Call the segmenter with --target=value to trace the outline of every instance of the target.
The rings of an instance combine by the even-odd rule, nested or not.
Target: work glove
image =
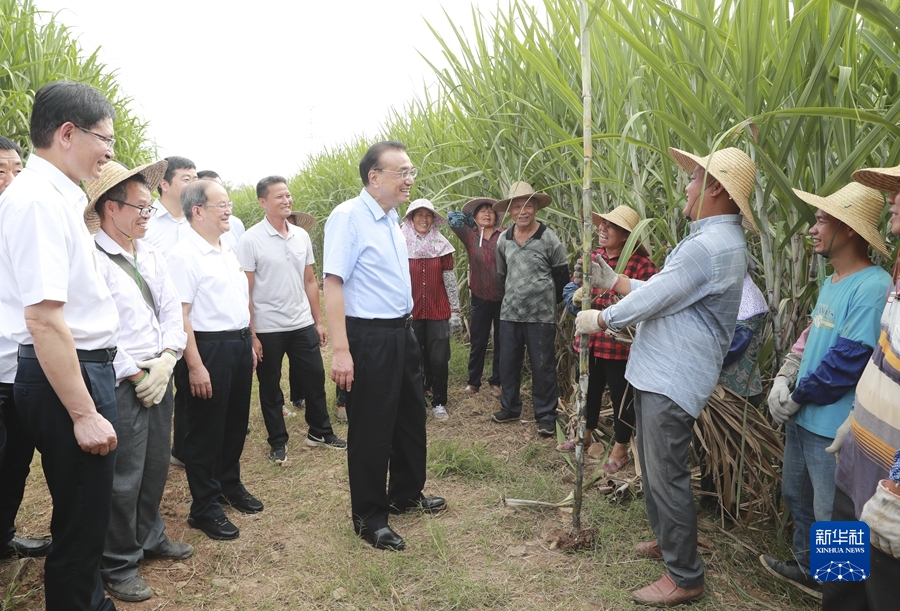
[[[585,291],[588,290],[585,286],[580,286],[575,292],[572,297],[572,303],[576,308],[580,308]]]
[[[840,451],[845,439],[851,428],[851,415],[849,415],[837,430],[833,442],[824,450],[828,453],[835,454],[838,461],[840,457]]]
[[[452,335],[459,333],[463,328],[463,323],[458,312],[452,312],[449,319],[450,333]]]
[[[769,408],[770,414],[774,422],[779,425],[787,423],[794,414],[800,409],[801,405],[797,403],[788,395],[788,399],[783,403],[777,404],[774,407],[770,401]]]
[[[776,375],[767,400],[769,411],[774,421],[778,424],[785,422],[798,408],[788,411],[785,406],[791,398],[792,387],[795,385],[799,370],[800,355],[791,353],[785,357],[782,367]],[[783,416],[786,412],[788,416]]]
[[[170,352],[164,352],[159,357],[135,363],[139,368],[148,370],[148,376],[135,387],[136,395],[145,407],[160,403],[165,393],[177,359]]]
[[[859,518],[870,527],[870,544],[894,558],[900,559],[900,498],[885,487],[888,480],[881,480],[878,484],[874,495],[865,504]]]
[[[575,263],[573,276],[571,281],[579,285],[583,284],[583,271],[582,258],[578,257]]]
[[[602,328],[598,322],[598,317],[601,313],[596,310],[586,310],[578,313],[576,317],[575,331],[576,335],[590,334],[594,334],[602,331]]]
[[[608,291],[615,285],[618,280],[618,276],[612,268],[599,256],[598,261],[592,262],[591,271],[591,282],[592,286]]]

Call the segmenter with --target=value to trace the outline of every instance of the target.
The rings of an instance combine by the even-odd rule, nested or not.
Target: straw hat
[[[822,197],[796,189],[791,189],[799,198],[814,208],[818,208],[841,221],[855,231],[877,250],[886,256],[890,256],[888,250],[878,231],[878,223],[884,203],[883,196],[876,190],[853,181],[828,197]]]
[[[599,227],[601,220],[605,220],[631,233],[640,221],[640,217],[636,211],[626,205],[620,205],[607,214],[600,214],[592,211],[592,220],[593,224]]]
[[[447,223],[446,218],[439,214],[435,209],[433,204],[429,200],[422,198],[414,201],[410,204],[404,218],[411,220],[414,212],[419,209],[426,209],[431,211],[434,216],[433,226],[438,227]]]
[[[895,193],[900,191],[900,166],[889,168],[870,168],[858,170],[852,174],[852,178],[856,181],[868,187],[891,193]]]
[[[690,174],[698,165],[706,169],[708,173],[721,183],[731,198],[739,207],[745,218],[742,224],[755,233],[760,233],[754,221],[749,201],[753,190],[756,177],[756,165],[744,152],[737,148],[729,147],[712,153],[706,157],[700,157],[675,148],[669,148],[669,153],[678,164]]]
[[[502,200],[493,205],[494,212],[507,212],[510,204],[515,199],[525,198],[528,201],[533,201],[536,211],[551,205],[552,199],[549,195],[535,192],[530,184],[520,181],[510,185],[507,199]]]
[[[471,200],[464,205],[462,209],[463,212],[473,216],[478,209],[483,205],[487,205],[492,209],[497,202],[498,201],[490,198],[477,198]],[[500,212],[495,212],[495,222],[494,227],[499,226],[504,214]]]
[[[294,224],[308,231],[316,224],[317,220],[315,217],[305,212],[299,211],[292,211],[289,216],[294,218]]]
[[[100,226],[100,219],[95,209],[96,203],[104,193],[134,175],[141,174],[152,191],[163,179],[168,163],[165,159],[157,162],[143,165],[130,170],[118,162],[110,161],[103,166],[100,177],[98,179],[85,182],[85,187],[89,201],[84,212],[84,219],[90,233],[95,234]]]

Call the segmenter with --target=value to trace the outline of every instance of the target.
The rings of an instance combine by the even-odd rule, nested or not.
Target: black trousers
[[[422,357],[422,367],[424,379],[424,387],[432,390],[432,405],[446,405],[448,384],[450,352],[450,337],[449,320],[414,320],[411,325],[417,339]]]
[[[470,310],[470,352],[468,366],[468,377],[467,384],[476,387],[480,387],[488,343],[493,325],[493,345],[492,368],[488,383],[493,386],[501,386],[500,365],[500,315],[501,301],[488,301],[472,295]]]
[[[47,611],[107,611],[116,608],[104,595],[100,572],[100,563],[110,516],[110,507],[116,454],[115,450],[104,456],[94,455],[81,449],[75,438],[72,419],[47,380],[37,359],[19,358],[14,390],[15,402],[22,423],[41,455],[42,466],[53,503],[51,530],[53,542],[45,562],[45,599]],[[81,374],[99,413],[117,428],[117,411],[115,399],[115,375],[112,363],[81,362]]]
[[[198,338],[197,347],[203,363],[209,373],[212,389],[212,398],[202,399],[191,395],[188,368],[183,358],[176,365],[174,376],[176,390],[175,403],[181,402],[186,422],[182,459],[185,463],[186,474],[192,496],[191,517],[216,519],[224,514],[218,499],[220,494],[230,497],[239,497],[246,491],[240,479],[240,458],[243,450],[249,416],[250,397],[252,384],[252,345],[250,336],[243,339],[208,341]]]
[[[521,414],[522,408],[520,389],[525,352],[527,348],[532,370],[532,399],[535,417],[538,422],[553,422],[556,418],[559,393],[556,371],[555,341],[556,333],[556,325],[551,323],[528,323],[501,321],[500,325],[501,345],[501,375],[503,382],[501,404],[504,409],[516,415]]]
[[[5,546],[15,535],[15,519],[23,498],[26,482],[34,452],[34,444],[22,423],[16,408],[13,389],[13,384],[0,383],[0,547]]]
[[[601,358],[591,355],[589,359],[589,385],[585,405],[586,429],[596,429],[599,422],[603,391],[608,385],[614,416],[614,438],[616,443],[627,444],[630,440],[635,429],[635,416],[633,404],[633,393],[632,388],[625,378],[625,371],[627,364],[627,360],[617,360]]]
[[[887,611],[897,609],[896,587],[900,580],[900,561],[872,546],[870,546],[870,575],[867,580],[860,582],[823,582],[822,611]],[[831,520],[836,521],[853,521],[857,519],[853,502],[840,488],[836,486]]]
[[[325,386],[325,373],[315,324],[304,328],[290,331],[257,334],[263,350],[263,359],[256,365],[261,409],[268,434],[268,442],[271,447],[286,445],[289,437],[282,412],[284,397],[281,387],[282,365],[286,353],[289,361],[292,394],[294,381],[302,385],[300,396],[306,400],[305,415],[310,433],[318,437],[333,433],[328,413]]]
[[[346,324],[349,345],[354,364],[354,377],[351,392],[347,393],[348,433],[348,463],[353,523],[358,533],[361,528],[376,530],[387,526],[389,507],[392,503],[403,504],[418,499],[424,486],[426,455],[425,404],[422,378],[420,369],[421,355],[416,338],[411,328],[372,326],[369,321],[348,318]]]

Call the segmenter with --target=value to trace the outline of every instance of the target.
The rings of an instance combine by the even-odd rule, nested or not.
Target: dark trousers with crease
[[[197,348],[203,363],[209,373],[212,389],[212,398],[202,399],[191,395],[188,368],[183,358],[175,366],[176,405],[181,401],[187,425],[182,457],[192,497],[190,515],[194,518],[216,519],[224,514],[219,501],[220,494],[230,497],[240,497],[246,491],[240,479],[240,458],[243,450],[249,416],[250,397],[252,385],[252,345],[250,336],[243,339],[209,341],[197,338]]]
[[[491,376],[487,379],[490,386],[501,386],[500,365],[500,317],[501,301],[488,301],[472,295],[470,310],[470,352],[468,364],[468,375],[467,384],[476,387],[480,387],[491,329],[493,326],[493,348]]]
[[[305,398],[305,417],[311,434],[320,438],[333,432],[328,412],[325,388],[325,372],[315,325],[311,325],[304,328],[284,332],[258,333],[257,337],[262,345],[263,359],[258,362],[256,371],[259,384],[260,405],[268,435],[268,442],[271,447],[285,446],[289,438],[283,415],[284,396],[281,387],[282,366],[285,354],[289,360],[291,393],[294,393],[294,383],[301,384],[299,396]]]
[[[373,532],[387,526],[389,509],[392,503],[403,505],[420,498],[425,481],[426,443],[424,390],[420,368],[421,354],[412,328],[371,326],[371,322],[347,317],[346,327],[350,350],[354,365],[354,377],[351,390],[347,395],[348,431],[348,463],[353,523],[358,533],[362,527]]]
[[[4,547],[15,535],[15,519],[23,498],[26,482],[34,452],[34,444],[22,423],[16,408],[13,389],[13,384],[0,383],[0,548]]]
[[[100,572],[100,563],[110,516],[110,509],[116,454],[115,450],[102,457],[83,451],[76,441],[72,419],[48,381],[37,359],[19,358],[14,390],[15,401],[22,423],[41,455],[42,466],[53,503],[51,530],[53,542],[45,562],[45,601],[47,611],[113,611],[116,607],[104,594]],[[115,397],[115,375],[112,363],[81,362],[80,366],[82,377],[99,413],[117,428],[117,411]]]

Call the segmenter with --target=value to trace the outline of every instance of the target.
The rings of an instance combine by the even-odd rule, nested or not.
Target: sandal
[[[608,474],[615,474],[626,466],[631,462],[631,457],[627,456],[621,461],[617,461],[610,459],[605,462],[602,468]]]
[[[574,452],[576,447],[576,443],[575,439],[566,439],[564,442],[560,443],[556,446],[556,451],[563,453],[570,453]],[[584,450],[586,453],[589,447],[590,449],[591,443],[590,442],[584,444]]]

